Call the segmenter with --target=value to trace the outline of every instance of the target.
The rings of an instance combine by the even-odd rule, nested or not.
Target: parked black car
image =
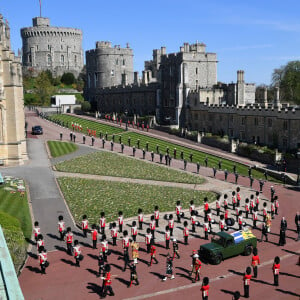
[[[35,135],[42,135],[43,133],[43,128],[39,125],[35,125],[37,126],[33,126],[32,129],[32,134]]]

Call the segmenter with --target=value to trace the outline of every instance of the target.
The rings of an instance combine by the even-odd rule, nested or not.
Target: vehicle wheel
[[[217,255],[216,255],[214,259],[214,263],[215,265],[219,265],[222,261],[222,256],[223,255],[219,254]]]
[[[252,251],[252,247],[250,246],[246,246],[244,251],[244,255],[247,256],[251,255]]]

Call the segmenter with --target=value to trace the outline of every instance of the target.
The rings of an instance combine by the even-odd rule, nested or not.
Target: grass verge
[[[76,144],[72,143],[56,141],[48,141],[48,146],[52,157],[57,157],[61,156],[74,152],[78,149],[78,146]]]
[[[139,184],[112,182],[62,177],[58,179],[60,187],[68,204],[73,216],[78,223],[81,219],[83,214],[87,214],[91,223],[98,223],[100,212],[105,210],[107,221],[110,222],[117,219],[118,211],[122,210],[125,218],[136,216],[138,208],[142,208],[145,214],[153,213],[155,204],[159,206],[161,212],[171,211],[175,211],[176,201],[181,200],[183,208],[188,208],[190,200],[193,199],[196,205],[202,204],[204,197],[208,197],[209,201],[213,201],[217,198],[215,193],[198,191],[188,189],[146,185]]]
[[[117,154],[102,151],[82,156],[77,158],[60,163],[55,166],[58,171],[77,173],[101,175],[106,176],[112,176],[129,178],[133,178],[153,180],[174,182],[187,183],[200,184],[204,182],[204,179],[195,175],[190,174],[153,164],[144,162],[145,161],[122,156]]]

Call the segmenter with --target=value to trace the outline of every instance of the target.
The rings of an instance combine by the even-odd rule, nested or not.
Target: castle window
[[[61,45],[61,50],[63,50],[63,45]]]
[[[124,58],[123,60],[123,66],[125,66],[125,62],[126,62]]]
[[[94,74],[94,86],[96,87],[97,86],[98,78],[98,74],[96,71]]]
[[[209,104],[209,97],[206,98],[206,103]]]
[[[48,43],[48,50],[50,50],[50,45]]]
[[[241,124],[244,125],[245,125],[245,117],[242,117],[241,120]]]
[[[28,62],[31,63],[32,63],[32,56],[30,55],[28,55]]]
[[[36,49],[38,52],[39,48],[38,45],[36,45]]]
[[[47,56],[47,65],[50,66],[51,66],[52,60],[51,56],[49,53]]]
[[[76,67],[77,65],[77,55],[75,55],[74,58],[74,63]]]
[[[61,65],[64,65],[64,55],[61,55]]]
[[[195,69],[196,74],[198,74],[198,68]]]
[[[111,76],[114,77],[114,70],[111,70]]]
[[[116,60],[116,65],[120,64],[119,63],[119,60],[117,58]]]

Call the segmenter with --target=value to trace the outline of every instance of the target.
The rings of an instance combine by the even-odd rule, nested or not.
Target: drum
[[[236,221],[232,218],[228,218],[225,222],[227,226],[234,226],[235,222]]]

